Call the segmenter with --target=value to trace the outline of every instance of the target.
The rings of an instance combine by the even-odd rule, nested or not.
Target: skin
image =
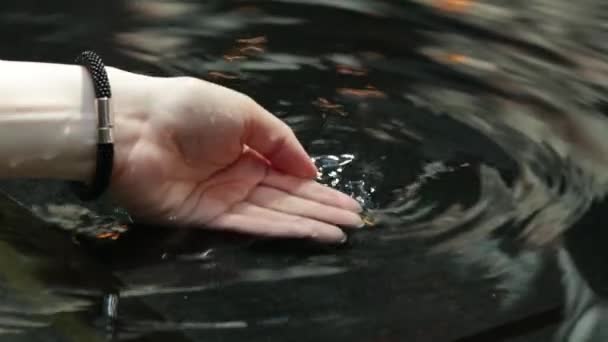
[[[113,68],[107,68],[113,93],[112,99],[115,122],[115,159],[110,191],[115,198],[136,220],[180,227],[195,227],[230,231],[276,238],[307,238],[326,243],[345,242],[346,236],[340,227],[362,227],[359,204],[348,196],[315,182],[316,168],[290,128],[247,96],[224,87],[190,77],[159,78],[136,74]],[[47,178],[87,181],[94,175],[96,124],[92,83],[88,74],[81,66],[0,61],[0,72],[7,76],[0,80],[0,93],[9,94],[0,103],[0,160],[10,161],[0,165],[0,177]]]

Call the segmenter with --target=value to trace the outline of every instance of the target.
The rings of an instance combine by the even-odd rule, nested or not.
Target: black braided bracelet
[[[103,63],[101,59],[95,52],[89,51],[85,51],[77,57],[76,62],[86,68],[92,77],[95,93],[96,111],[98,119],[98,136],[96,162],[95,174],[92,182],[89,187],[83,185],[78,183],[73,184],[73,189],[81,200],[93,200],[98,198],[106,191],[110,184],[113,166],[114,149],[113,140],[113,123],[110,102],[111,94],[111,90],[108,77]]]

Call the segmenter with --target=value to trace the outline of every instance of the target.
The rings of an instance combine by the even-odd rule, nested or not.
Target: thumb
[[[292,175],[304,178],[315,178],[317,170],[309,155],[305,151],[293,132],[290,127],[252,100],[250,105],[246,111],[245,131],[242,143],[248,146],[266,158],[271,164],[273,168]]]

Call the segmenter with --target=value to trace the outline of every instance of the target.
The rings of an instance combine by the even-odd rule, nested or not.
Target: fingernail
[[[356,228],[361,228],[365,226],[365,223],[363,219],[360,215],[353,213],[351,213],[350,212],[348,220],[349,218],[348,226],[350,226]]]
[[[346,235],[344,235],[342,239],[337,243],[342,244],[343,244],[347,242],[348,240],[348,236]]]

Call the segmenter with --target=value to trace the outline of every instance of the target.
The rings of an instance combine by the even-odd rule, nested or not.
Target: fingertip
[[[311,179],[313,179],[317,177],[318,170],[317,169],[313,162],[308,158],[305,159],[309,162],[303,162],[301,167],[299,176],[302,178]]]
[[[305,178],[316,178],[319,172],[316,166],[313,161],[309,158],[307,158],[308,162],[308,166],[306,171],[307,173],[307,177]]]
[[[294,148],[283,150],[280,155],[276,155],[271,161],[273,168],[285,173],[299,178],[312,179],[316,178],[317,174],[317,169],[313,162],[303,149],[294,144]]]
[[[312,238],[322,243],[329,244],[342,244],[346,242],[348,238],[347,236],[338,226],[328,225],[328,227],[324,228],[322,232],[317,231],[317,232],[313,234]],[[326,229],[330,227],[332,229]]]
[[[249,114],[247,122],[245,126],[244,143],[252,148],[269,160],[273,167],[276,169],[300,178],[314,178],[317,174],[317,168],[291,128],[284,122],[253,101],[247,101],[249,104],[247,113]]]
[[[348,236],[344,233],[340,231],[340,233],[335,235],[330,236],[326,236],[319,238],[314,239],[322,243],[332,245],[340,245],[346,243],[348,240]]]
[[[350,222],[349,226],[355,228],[359,229],[365,227],[365,223],[363,219],[360,215],[351,212]]]

